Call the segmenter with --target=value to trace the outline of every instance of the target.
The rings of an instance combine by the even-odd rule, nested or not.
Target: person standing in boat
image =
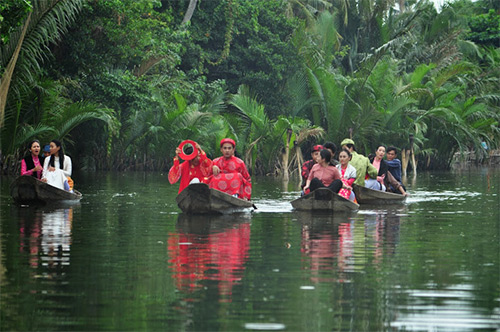
[[[220,143],[220,148],[222,156],[213,160],[213,176],[209,184],[210,188],[218,190],[242,199],[251,200],[251,190],[252,188],[251,179],[246,166],[242,160],[234,156],[235,152],[235,140],[228,138],[223,138]]]
[[[356,178],[356,170],[353,166],[349,164],[352,156],[349,150],[343,149],[339,154],[340,163],[336,166],[339,171],[341,175],[341,180],[343,184],[342,188],[339,192],[339,195],[354,202],[356,196],[352,190],[352,186]]]
[[[312,159],[305,162],[303,164],[301,168],[301,173],[302,179],[301,188],[303,189],[305,186],[311,170],[313,166],[319,162],[321,158],[320,157],[320,151],[324,149],[322,145],[314,145],[312,149],[311,155]],[[303,191],[302,194],[304,193]]]
[[[335,193],[338,193],[343,186],[340,173],[338,169],[334,166],[330,165],[331,154],[328,150],[324,149],[320,151],[320,161],[312,167],[312,168],[305,186],[304,191],[306,194],[313,191],[317,189],[326,187]]]
[[[37,140],[32,140],[28,146],[30,154],[22,159],[21,164],[21,175],[24,175],[36,177],[38,179],[42,179],[43,163],[43,157],[39,157],[40,151],[40,142]]]
[[[376,179],[378,171],[370,162],[368,158],[356,152],[354,140],[350,139],[344,139],[341,143],[342,149],[346,149],[351,153],[352,157],[350,163],[356,170],[357,175],[354,183],[361,186],[365,186],[365,179],[369,178]]]
[[[64,154],[61,142],[57,140],[52,140],[50,143],[50,157],[45,158],[42,177],[42,181],[59,188],[69,191],[73,191],[73,182],[71,178],[72,172],[72,162],[69,156]]]
[[[181,179],[178,193],[182,192],[190,183],[208,183],[208,178],[212,172],[212,161],[207,157],[205,152],[201,148],[197,142],[195,146],[199,153],[193,159],[183,162],[181,165],[178,158],[182,151],[179,147],[176,148],[174,160],[174,165],[170,168],[168,176],[169,181],[172,185]],[[188,155],[192,154],[193,150],[193,146],[186,146],[185,153]]]

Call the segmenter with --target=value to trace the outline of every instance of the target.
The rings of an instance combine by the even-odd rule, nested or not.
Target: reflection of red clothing
[[[171,168],[168,175],[169,183],[174,184],[181,178],[179,189],[179,193],[187,187],[192,179],[197,178],[203,183],[207,183],[207,178],[211,173],[212,166],[212,162],[209,158],[208,159],[203,151],[200,155],[200,161],[197,166],[191,165],[189,161],[186,161],[179,165],[179,160],[176,158],[174,158],[174,164]]]
[[[218,167],[221,171],[219,175],[213,176],[210,182],[210,188],[216,189],[231,195],[238,194],[239,198],[251,200],[251,179],[246,167],[246,166],[242,160],[234,156],[227,158],[222,156],[213,160],[213,165]]]
[[[198,281],[205,280],[219,280],[219,294],[229,296],[232,294],[232,288],[233,284],[241,279],[244,264],[248,256],[250,237],[250,223],[245,223],[240,225],[236,228],[228,229],[220,233],[211,234],[204,236],[197,234],[184,234],[180,233],[176,234],[169,234],[168,245],[169,261],[172,265],[173,273],[173,277],[176,281],[177,288],[186,291],[193,291],[201,286]]]

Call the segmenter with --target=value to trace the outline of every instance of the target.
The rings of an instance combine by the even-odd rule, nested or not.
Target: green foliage
[[[32,8],[30,2],[26,0],[11,0],[9,1],[2,1],[0,4],[0,45],[4,45],[9,43],[10,39],[10,35],[15,31],[17,27],[21,26],[28,14]]]
[[[469,24],[471,30],[466,37],[471,40],[480,45],[489,46],[500,47],[500,14],[491,8],[487,14],[482,14],[471,17]]]

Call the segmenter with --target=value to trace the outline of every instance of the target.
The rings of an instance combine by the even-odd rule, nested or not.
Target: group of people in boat
[[[186,146],[183,152],[180,147],[176,148],[176,154],[173,165],[169,171],[168,178],[170,183],[173,184],[180,180],[179,193],[183,191],[190,183],[207,183],[209,187],[226,193],[241,199],[250,200],[252,187],[250,175],[244,162],[239,158],[235,156],[236,142],[230,138],[225,138],[220,141],[220,149],[222,156],[212,160],[209,159],[198,143],[194,143],[194,146]],[[193,156],[181,164],[179,160],[181,155],[188,156]]]
[[[64,154],[61,142],[57,140],[53,140],[43,148],[43,155],[39,155],[42,151],[40,141],[38,140],[34,140],[29,143],[28,147],[29,153],[21,160],[21,175],[32,176],[57,188],[72,192],[74,184],[71,178],[72,172],[72,162],[70,157]]]
[[[341,150],[338,155],[339,161],[335,160],[336,147],[334,143],[328,142],[322,145],[317,145],[313,146],[311,154],[312,159],[303,163],[301,172],[302,178],[302,195],[306,194],[319,188],[325,187],[347,199],[355,201],[355,195],[352,188],[353,184],[366,187],[372,189],[402,194],[406,196],[407,194],[401,180],[401,162],[397,157],[397,149],[394,147],[386,147],[382,145],[378,147],[374,154],[366,157],[356,152],[355,142],[351,139],[344,139],[341,143]]]
[[[354,202],[355,196],[352,186],[355,184],[376,190],[385,191],[407,195],[404,187],[401,182],[401,163],[397,156],[397,148],[380,145],[372,156],[366,157],[356,152],[355,142],[351,139],[344,139],[341,143],[341,150],[338,154],[338,160],[334,159],[336,152],[336,145],[331,142],[313,146],[311,154],[312,159],[302,164],[302,194],[306,194],[319,188],[325,187]],[[211,161],[198,143],[187,145],[183,151],[178,147],[175,152],[174,163],[169,172],[168,176],[169,182],[173,184],[180,180],[179,193],[192,183],[206,183],[212,188],[242,199],[250,200],[252,189],[251,178],[244,162],[239,158],[235,156],[236,142],[230,138],[225,138],[220,141],[221,156]],[[39,140],[33,140],[29,145],[29,155],[24,158],[21,163],[21,175],[33,176],[53,186],[69,191],[73,191],[72,168],[71,158],[64,154],[61,142],[53,139],[43,150],[44,155],[40,156],[41,146]],[[184,156],[187,161],[180,163],[179,156]]]

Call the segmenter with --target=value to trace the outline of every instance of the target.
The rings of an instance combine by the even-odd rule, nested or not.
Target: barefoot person
[[[174,184],[180,179],[180,184],[178,193],[182,192],[190,183],[207,183],[208,178],[212,172],[212,161],[207,157],[205,152],[201,148],[197,142],[195,148],[199,151],[196,157],[188,161],[186,161],[180,164],[179,159],[179,155],[182,151],[177,146],[175,153],[177,154],[174,158],[174,164],[169,171],[168,178],[170,183]],[[184,152],[189,155],[193,152],[193,147],[187,145]]]
[[[242,199],[250,200],[252,187],[251,183],[251,179],[246,166],[242,160],[234,156],[235,150],[235,141],[229,138],[221,139],[220,146],[222,156],[214,159],[212,163],[213,167],[213,176],[209,184],[210,187]]]

